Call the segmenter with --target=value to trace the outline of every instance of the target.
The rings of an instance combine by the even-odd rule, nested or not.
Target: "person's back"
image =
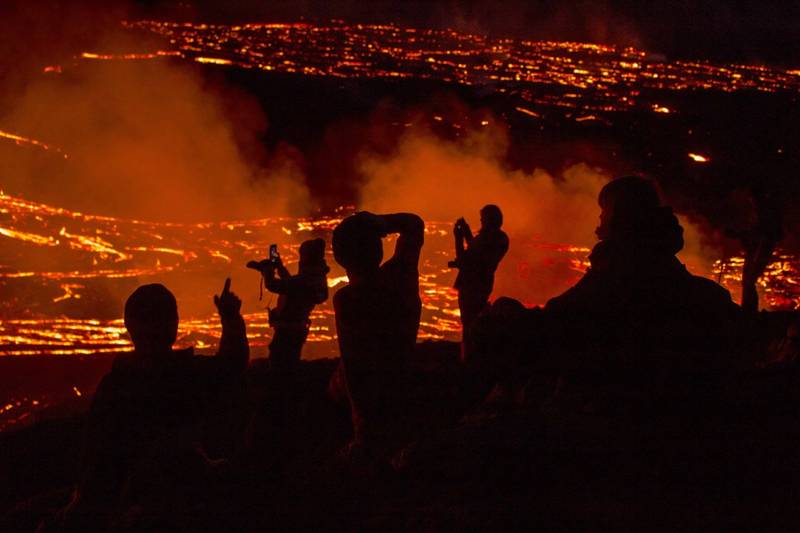
[[[83,473],[78,488],[79,499],[85,505],[109,508],[119,503],[124,488],[128,500],[135,501],[146,494],[151,484],[198,469],[207,460],[201,446],[200,421],[215,399],[226,390],[239,384],[248,361],[248,348],[244,323],[239,312],[240,300],[230,292],[228,280],[221,296],[215,298],[222,321],[223,333],[217,357],[195,357],[191,349],[172,351],[177,332],[177,309],[173,295],[162,285],[145,285],[136,290],[126,302],[125,321],[135,346],[135,352],[118,356],[98,387],[89,413]]]
[[[278,257],[276,262],[266,261],[259,263],[252,262],[247,265],[260,270],[265,279],[267,289],[271,292],[279,295],[277,306],[269,314],[270,324],[275,330],[270,347],[270,362],[276,369],[287,370],[300,361],[302,348],[308,335],[310,324],[310,316],[315,306],[328,299],[327,275],[329,269],[325,261],[325,241],[320,238],[304,241],[300,247],[300,259],[297,275],[291,275]]]
[[[456,260],[450,263],[451,267],[456,267],[459,271],[454,285],[459,294],[459,307],[465,340],[471,326],[482,310],[486,307],[493,288],[496,269],[508,250],[510,240],[502,230],[503,214],[497,206],[490,204],[481,208],[481,229],[475,237],[464,219],[459,219],[454,229],[456,249]]]
[[[358,335],[359,352],[379,354],[382,359],[394,360],[399,366],[414,348],[421,315],[421,300],[419,296],[418,273],[391,259],[381,266],[377,274],[362,284],[345,286],[336,293],[334,301],[338,325]]]
[[[597,232],[601,239],[590,255],[591,268],[575,286],[548,302],[545,309],[553,336],[553,356],[566,372],[604,383],[621,392],[634,388],[644,391],[652,385],[652,380],[680,374],[697,376],[719,374],[735,365],[736,334],[741,312],[726,290],[710,280],[690,274],[674,255],[683,247],[682,229],[669,208],[663,207],[653,186],[642,178],[630,177],[611,182],[601,193],[601,224]]]
[[[505,232],[499,227],[485,227],[473,238],[457,262],[459,270],[454,286],[459,290],[466,289],[491,292],[494,282],[495,271],[508,249],[509,239]]]
[[[421,312],[421,300],[419,295],[418,260],[424,237],[424,224],[417,215],[403,214],[378,216],[365,213],[360,213],[344,221],[334,232],[334,253],[338,262],[344,266],[351,282],[334,295],[337,330],[357,439],[361,440],[376,426],[390,424],[402,401],[402,380],[408,360],[414,350]],[[393,257],[381,265],[382,252],[381,237],[388,233],[399,233]]]

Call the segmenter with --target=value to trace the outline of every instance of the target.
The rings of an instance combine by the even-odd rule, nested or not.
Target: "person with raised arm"
[[[459,218],[456,222],[454,228],[456,259],[447,265],[451,267],[459,270],[454,286],[458,291],[458,299],[462,329],[462,337],[466,345],[470,330],[479,314],[486,308],[493,288],[495,271],[508,250],[509,244],[508,236],[502,231],[503,215],[498,206],[489,203],[480,210],[481,229],[475,237],[464,218]]]
[[[277,252],[274,258],[258,262],[250,261],[247,266],[260,271],[264,279],[267,290],[279,295],[277,306],[269,312],[270,325],[274,328],[274,335],[269,347],[270,351],[270,366],[277,370],[293,368],[300,361],[302,348],[308,336],[310,324],[310,315],[316,305],[323,303],[328,297],[327,274],[330,270],[325,260],[325,241],[319,238],[304,241],[300,246],[298,271],[297,275],[291,275],[284,265],[280,256]]]
[[[194,356],[192,348],[173,350],[178,330],[177,299],[161,284],[142,285],[132,293],[125,304],[124,321],[135,349],[115,358],[111,370],[99,384],[89,412],[83,470],[71,504],[64,514],[74,526],[89,520],[101,530],[103,520],[113,520],[115,512],[125,512],[126,508],[153,505],[163,494],[172,494],[176,488],[216,466],[220,462],[209,458],[204,449],[202,426],[208,411],[241,384],[249,359],[249,350],[244,321],[240,313],[241,301],[230,289],[230,279],[226,279],[222,292],[213,298],[222,323],[222,332],[217,356]]]
[[[333,250],[336,261],[345,268],[350,283],[335,293],[334,302],[338,339],[354,428],[354,445],[381,440],[391,440],[401,431],[404,403],[404,381],[410,357],[414,351],[421,313],[418,263],[424,239],[424,222],[419,216],[407,213],[378,215],[367,212],[360,212],[343,220],[335,229],[333,235]],[[398,234],[393,256],[383,263],[383,238],[391,234]]]

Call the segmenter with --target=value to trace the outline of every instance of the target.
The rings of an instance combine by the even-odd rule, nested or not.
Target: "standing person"
[[[421,312],[418,263],[424,239],[424,223],[418,215],[404,213],[382,215],[360,212],[343,220],[333,232],[333,250],[336,261],[345,268],[350,283],[338,291],[334,297],[337,331],[347,391],[350,403],[354,429],[353,449],[367,443],[390,442],[400,435],[404,413],[403,378],[415,347]],[[393,256],[382,265],[383,254],[382,238],[391,233],[399,234]]]
[[[503,216],[499,207],[490,203],[480,210],[481,229],[474,238],[468,223],[462,218],[457,219],[454,229],[456,259],[448,265],[459,270],[454,286],[458,291],[459,308],[462,325],[462,337],[466,344],[470,329],[478,315],[486,307],[493,288],[495,271],[508,249],[509,239],[501,229],[503,222]]]
[[[263,399],[257,394],[252,398],[256,404],[256,410],[248,432],[248,441],[253,450],[258,452],[258,460],[279,468],[295,453],[298,434],[303,432],[302,425],[298,421],[302,412],[305,392],[300,385],[300,365],[301,353],[310,329],[310,315],[315,306],[328,299],[327,274],[329,270],[325,260],[325,241],[319,238],[304,241],[299,248],[298,274],[292,276],[283,264],[275,247],[270,250],[270,259],[259,262],[251,262],[246,266],[259,270],[263,275],[267,290],[278,295],[277,306],[269,311],[269,322],[275,331],[269,347],[269,367]]]
[[[755,219],[752,229],[740,237],[745,251],[745,259],[742,278],[742,292],[741,307],[749,315],[754,315],[758,312],[759,300],[757,289],[757,281],[763,274],[770,262],[775,249],[783,237],[783,211],[780,200],[773,195],[764,186],[758,187],[751,188],[751,197],[754,205]]]
[[[325,241],[319,238],[304,241],[300,247],[298,273],[291,276],[278,255],[274,261],[249,262],[247,266],[259,270],[264,277],[267,290],[279,295],[277,306],[269,312],[269,321],[274,330],[273,340],[270,344],[270,366],[277,370],[292,367],[298,363],[301,357],[301,352],[308,335],[310,324],[310,314],[315,306],[326,301],[328,297],[327,274],[330,270],[325,260]]]

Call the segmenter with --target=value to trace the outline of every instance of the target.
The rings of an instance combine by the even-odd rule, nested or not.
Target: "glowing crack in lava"
[[[49,152],[53,152],[61,155],[64,159],[68,159],[69,155],[64,152],[58,147],[45,143],[41,141],[5,131],[0,130],[0,139],[4,139],[12,141],[18,145],[35,147]]]

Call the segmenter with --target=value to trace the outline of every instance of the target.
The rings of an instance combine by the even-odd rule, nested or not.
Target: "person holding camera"
[[[327,274],[330,270],[325,260],[325,241],[319,238],[304,241],[299,248],[300,257],[297,275],[291,275],[283,264],[275,246],[271,247],[270,258],[265,261],[248,263],[248,267],[258,270],[262,273],[267,290],[278,295],[277,306],[269,311],[269,322],[275,331],[269,347],[270,367],[278,371],[294,367],[300,361],[302,348],[307,338],[310,325],[310,314],[315,306],[326,301],[328,297]]]
[[[493,288],[495,271],[508,249],[509,239],[501,229],[503,222],[503,215],[498,206],[490,204],[483,207],[480,212],[481,229],[475,237],[464,218],[459,218],[456,222],[454,228],[456,259],[447,265],[459,270],[454,286],[458,291],[458,298],[462,330],[462,340],[466,343],[469,331],[475,320],[487,304]]]

